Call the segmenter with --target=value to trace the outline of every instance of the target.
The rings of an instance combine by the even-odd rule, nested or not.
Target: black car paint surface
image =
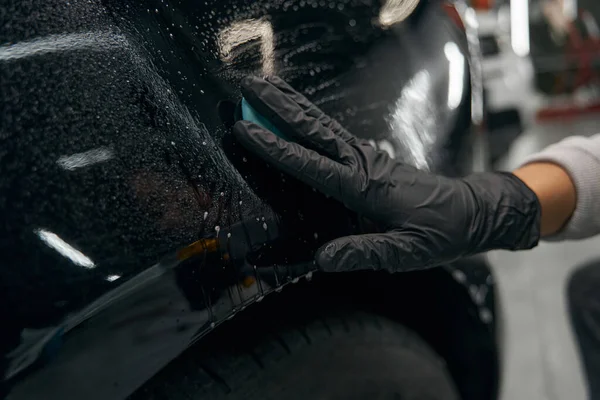
[[[416,166],[451,173],[468,133],[470,106],[468,53],[464,35],[435,2],[423,2],[409,19],[391,26],[381,26],[379,2],[356,1],[236,2],[232,1],[122,2],[69,1],[29,2],[12,0],[0,6],[3,23],[0,33],[0,76],[2,111],[0,137],[0,198],[3,263],[0,271],[5,385],[12,387],[11,398],[124,398],[214,326],[284,284],[312,274],[311,250],[337,233],[333,218],[315,226],[305,222],[298,231],[282,223],[271,204],[249,185],[244,156],[224,153],[222,142],[228,131],[216,112],[219,102],[239,99],[238,80],[248,73],[281,75],[358,136],[372,140],[376,146]],[[185,259],[175,257],[176,251],[198,240],[220,237],[218,251],[195,250]],[[269,253],[274,247],[278,264],[257,268],[242,257],[247,250]],[[314,218],[338,207],[324,199],[298,220]],[[273,188],[294,191],[295,184],[280,176]],[[295,213],[299,200],[289,206]]]

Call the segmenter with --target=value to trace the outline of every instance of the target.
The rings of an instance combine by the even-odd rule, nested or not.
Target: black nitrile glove
[[[239,120],[234,126],[235,136],[243,145],[266,161],[292,176],[341,202],[348,208],[376,222],[384,233],[348,236],[333,240],[320,248],[315,256],[318,264],[324,271],[345,271],[363,269],[383,269],[391,271],[403,271],[431,267],[452,261],[464,256],[492,249],[528,249],[537,245],[540,234],[540,206],[536,195],[517,177],[509,173],[488,173],[473,175],[463,179],[452,179],[424,172],[389,157],[387,153],[375,150],[366,142],[355,137],[280,79],[276,77],[262,79],[250,76],[242,81],[242,94],[253,107],[272,122],[286,137],[293,138],[294,142],[283,140],[255,124]]]

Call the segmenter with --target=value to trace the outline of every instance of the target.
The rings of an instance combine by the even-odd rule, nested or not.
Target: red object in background
[[[568,41],[565,47],[565,57],[568,63],[575,66],[576,71],[572,78],[572,90],[574,91],[589,84],[600,83],[600,74],[594,68],[594,61],[600,54],[600,39],[596,36],[587,32],[582,32],[575,23],[570,23],[568,29]],[[541,121],[556,119],[572,118],[583,115],[600,112],[600,100],[586,105],[576,105],[554,106],[538,110],[536,114],[536,120]],[[554,92],[560,94],[564,92],[569,71],[564,71],[555,82]],[[591,14],[584,10],[579,12],[579,19],[589,18]]]
[[[587,84],[599,81],[599,75],[593,68],[593,63],[594,59],[600,51],[600,40],[596,37],[587,35],[586,33],[581,32],[575,24],[571,23],[569,27],[568,36],[568,42],[566,48],[566,55],[567,61],[575,65],[577,69],[573,84],[574,90]],[[558,93],[562,88],[563,80],[559,81]],[[582,17],[586,10],[578,14]]]
[[[456,25],[460,30],[464,32],[465,30],[465,26],[461,17],[459,13],[454,4],[453,4],[449,2],[445,1],[441,4],[443,9],[449,17]]]
[[[474,9],[481,10],[488,10],[493,8],[495,4],[495,0],[471,0],[471,5]]]
[[[590,104],[583,106],[566,106],[562,107],[558,106],[546,108],[541,109],[537,111],[536,116],[536,121],[547,121],[555,119],[564,119],[573,118],[584,115],[600,112],[600,101],[595,103]]]

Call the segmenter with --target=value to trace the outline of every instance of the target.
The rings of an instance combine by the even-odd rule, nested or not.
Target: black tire
[[[132,397],[142,399],[214,399],[243,400],[360,399],[447,400],[460,399],[441,358],[417,335],[395,321],[367,310],[362,310],[338,298],[325,298],[310,291],[310,284],[307,289],[294,287],[253,307],[217,329],[158,374]]]

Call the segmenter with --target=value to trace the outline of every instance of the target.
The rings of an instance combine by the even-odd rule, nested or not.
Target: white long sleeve
[[[525,164],[533,162],[546,161],[555,163],[563,167],[569,174],[575,185],[577,196],[576,208],[573,215],[565,227],[557,234],[549,238],[549,240],[564,240],[581,239],[600,234],[600,133],[590,137],[582,137],[578,136],[570,137],[550,146],[538,153],[532,155],[526,160]]]

